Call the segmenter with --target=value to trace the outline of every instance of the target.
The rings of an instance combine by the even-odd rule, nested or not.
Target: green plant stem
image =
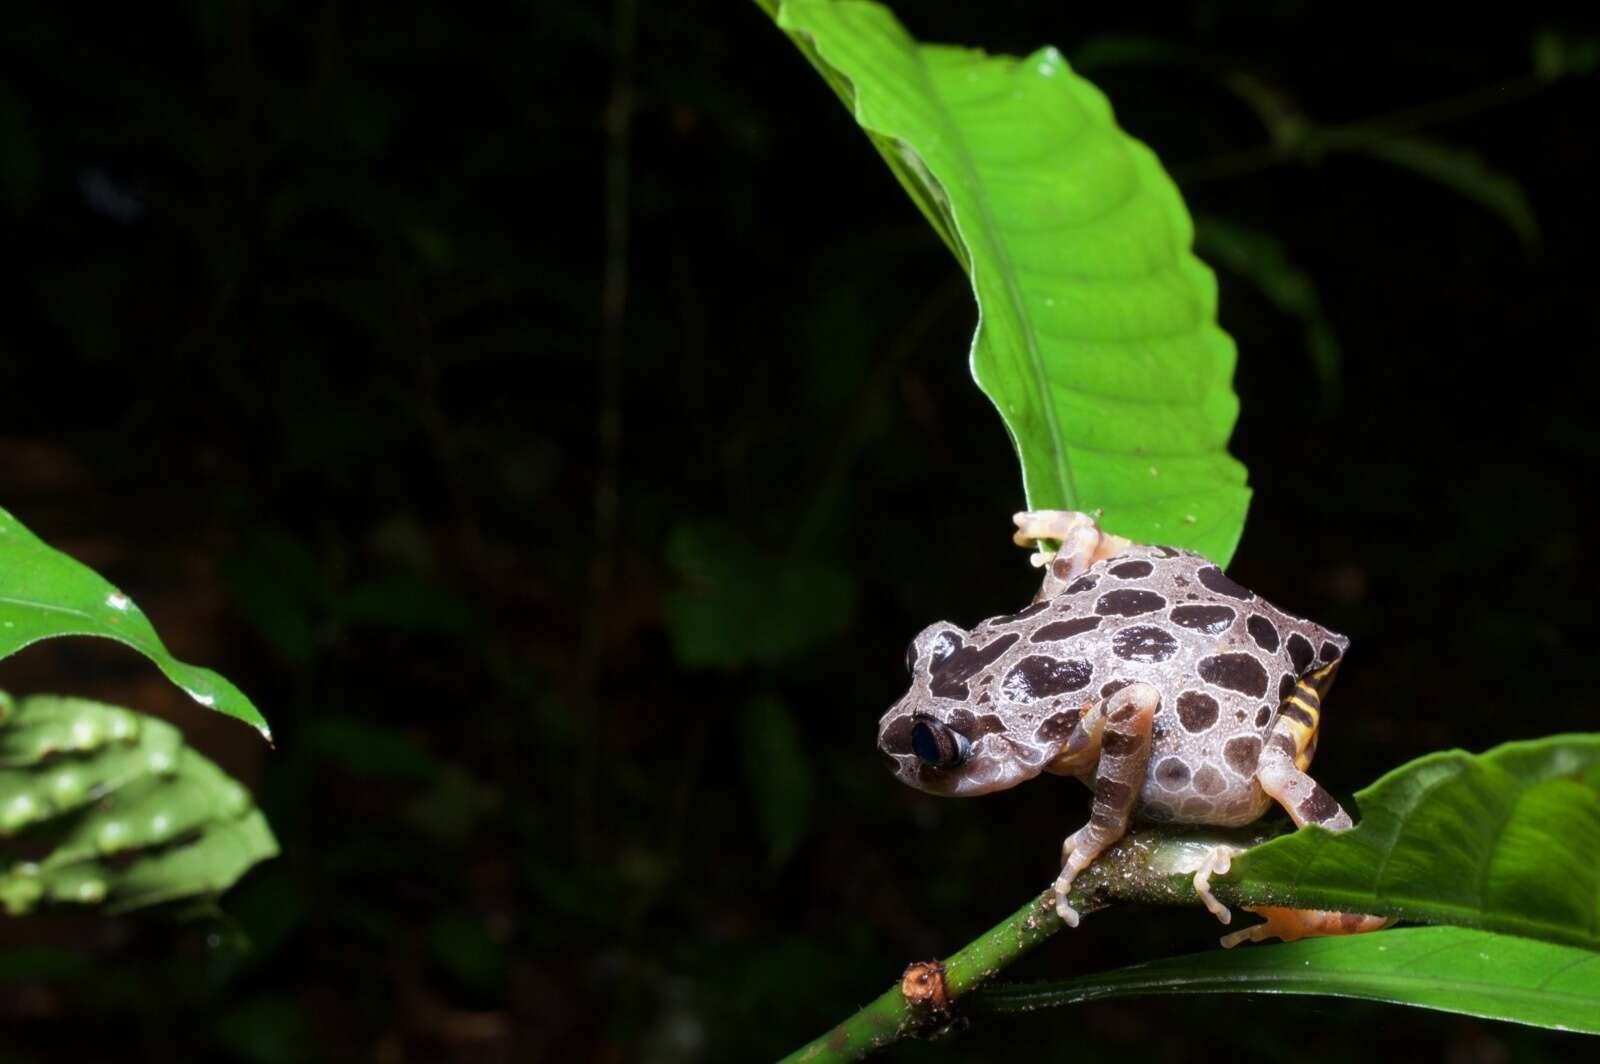
[[[952,1000],[976,988],[1064,926],[1054,910],[1054,892],[1047,891],[1034,898],[1002,922],[944,961],[946,990]],[[823,1035],[783,1059],[787,1062],[838,1062],[859,1060],[874,1050],[890,1044],[940,1019],[933,1010],[917,1010],[908,1004],[898,984]]]
[[[909,1003],[899,983],[832,1028],[783,1060],[819,1064],[854,1061],[903,1038],[936,1031],[949,1021],[951,1004],[980,987],[1064,926],[1055,911],[1055,892],[1047,889],[943,962],[944,1004],[942,1008]],[[1076,880],[1070,900],[1082,916],[1121,902],[1199,906],[1191,881],[1195,856],[1220,843],[1248,849],[1286,827],[1264,830],[1254,825],[1241,829],[1186,834],[1165,828],[1151,828],[1130,834],[1104,854]],[[1227,905],[1240,901],[1225,881],[1215,879],[1212,891]]]

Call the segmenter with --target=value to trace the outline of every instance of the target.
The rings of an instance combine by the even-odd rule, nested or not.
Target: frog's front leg
[[[1017,528],[1013,538],[1016,545],[1028,547],[1042,540],[1057,540],[1062,546],[1055,552],[1039,550],[1030,557],[1035,567],[1047,567],[1045,579],[1034,601],[1044,601],[1058,595],[1092,563],[1118,555],[1132,545],[1131,540],[1101,531],[1090,514],[1071,511],[1024,511],[1012,516]]]
[[[1063,867],[1054,885],[1057,913],[1069,927],[1077,927],[1078,914],[1067,901],[1074,877],[1126,833],[1136,799],[1145,778],[1149,757],[1153,718],[1161,702],[1158,689],[1147,683],[1135,683],[1115,693],[1106,704],[1100,736],[1090,821],[1064,840],[1062,853]]]

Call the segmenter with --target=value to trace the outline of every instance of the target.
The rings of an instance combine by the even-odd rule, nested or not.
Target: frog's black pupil
[[[923,763],[933,767],[949,768],[963,759],[960,745],[947,727],[934,721],[920,720],[914,724],[912,731],[912,747],[915,754]]]

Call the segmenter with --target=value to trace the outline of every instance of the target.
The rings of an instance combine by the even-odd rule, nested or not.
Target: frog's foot
[[[1223,948],[1231,948],[1243,942],[1261,942],[1274,938],[1289,942],[1310,937],[1363,933],[1384,929],[1394,924],[1397,919],[1364,914],[1270,906],[1247,906],[1245,910],[1263,916],[1266,922],[1227,934],[1219,940]]]
[[[1077,928],[1081,915],[1069,904],[1068,899],[1073,881],[1079,872],[1090,865],[1097,853],[1092,854],[1074,848],[1078,832],[1067,838],[1063,845],[1063,867],[1053,886],[1056,897],[1056,913],[1069,928]]]
[[[1207,909],[1224,925],[1231,923],[1231,911],[1215,898],[1210,889],[1210,878],[1213,874],[1224,875],[1229,871],[1232,857],[1243,852],[1242,848],[1219,843],[1209,851],[1194,874],[1193,883],[1195,891]]]
[[[1037,550],[1030,559],[1035,567],[1048,567],[1044,584],[1035,601],[1054,597],[1094,562],[1114,557],[1133,545],[1129,539],[1101,532],[1092,515],[1079,512],[1046,510],[1019,512],[1012,517],[1017,529],[1012,538],[1017,545],[1029,547],[1042,540],[1058,540],[1062,546],[1056,552]]]

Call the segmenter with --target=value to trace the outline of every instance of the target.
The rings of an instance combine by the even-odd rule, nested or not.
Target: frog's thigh
[[[1275,728],[1260,756],[1256,776],[1263,790],[1279,803],[1290,815],[1297,827],[1313,823],[1334,831],[1351,827],[1353,822],[1334,797],[1295,764],[1295,741],[1290,736]]]
[[[1160,704],[1159,690],[1147,683],[1135,683],[1117,692],[1105,703],[1090,821],[1063,842],[1063,868],[1055,884],[1058,914],[1070,926],[1077,925],[1077,914],[1066,901],[1074,877],[1109,846],[1125,834],[1147,770],[1153,718]]]
[[[1058,595],[1090,565],[1097,561],[1117,556],[1133,544],[1128,539],[1102,532],[1089,514],[1069,511],[1025,511],[1012,516],[1017,529],[1013,539],[1020,546],[1031,546],[1038,540],[1058,540],[1062,546],[1055,552],[1040,551],[1031,556],[1035,566],[1047,566],[1044,582],[1034,601],[1043,601]]]

